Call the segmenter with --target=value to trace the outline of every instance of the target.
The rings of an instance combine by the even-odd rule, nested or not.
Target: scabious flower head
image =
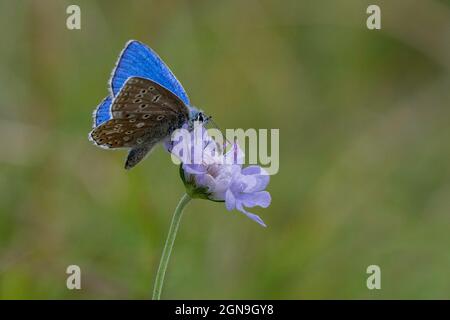
[[[269,182],[269,176],[261,167],[254,165],[243,168],[244,154],[236,143],[232,144],[230,150],[224,153],[220,147],[203,126],[198,126],[191,132],[185,132],[177,142],[170,144],[166,144],[168,150],[182,162],[180,166],[180,175],[185,185],[187,193],[194,198],[200,198],[218,202],[225,202],[226,209],[230,211],[236,209],[261,225],[266,226],[260,217],[244,209],[259,206],[265,208],[269,206],[271,201],[270,193],[265,190]]]

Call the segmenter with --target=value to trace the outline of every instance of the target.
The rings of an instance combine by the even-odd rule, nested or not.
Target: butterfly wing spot
[[[137,138],[136,140],[137,144],[142,144],[144,141],[144,139],[142,138]]]
[[[149,107],[148,106],[148,104],[141,104],[139,107],[142,109]]]
[[[137,98],[143,98],[144,95],[140,93],[135,96]]]
[[[146,115],[145,113],[142,117],[142,119],[146,119],[150,118],[151,115],[148,113]]]
[[[159,121],[163,120],[165,118],[164,115],[160,115],[158,116],[157,116],[156,120]]]
[[[132,118],[128,120],[130,121],[128,122],[132,123],[136,122],[136,119],[134,118]]]
[[[135,127],[140,128],[142,127],[146,124],[143,122],[141,122],[135,125],[137,126]]]
[[[149,91],[146,89],[141,89],[140,92],[141,95],[143,95],[147,93]]]
[[[161,96],[162,95],[155,95],[153,99],[152,98],[152,102],[156,103],[159,99]]]
[[[128,136],[124,136],[123,139],[125,142],[130,140],[131,138]]]
[[[130,130],[128,131],[126,131],[125,133],[126,135],[130,135],[135,131]]]
[[[133,103],[138,104],[136,103],[141,103],[142,101],[142,99],[138,99],[140,98],[133,100]]]
[[[153,91],[155,88],[156,87],[150,86],[149,85],[148,90]]]

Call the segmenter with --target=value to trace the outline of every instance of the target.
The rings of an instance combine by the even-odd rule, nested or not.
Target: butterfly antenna
[[[216,123],[216,122],[213,121],[212,117],[209,118],[211,119],[207,120],[217,129],[223,133],[221,129]],[[224,137],[226,141],[231,146],[232,144],[226,137],[225,135]]]

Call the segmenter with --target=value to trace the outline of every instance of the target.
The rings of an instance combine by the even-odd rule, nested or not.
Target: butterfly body
[[[181,85],[169,69],[151,49],[136,41],[130,41],[126,46],[120,57],[111,79],[110,84],[111,94],[103,100],[94,112],[94,128],[90,134],[90,138],[96,145],[108,149],[126,148],[130,149],[125,165],[125,169],[130,169],[138,163],[152,150],[155,145],[169,137],[173,131],[187,124],[190,128],[192,122],[198,120],[208,120],[201,111],[189,105],[189,100]]]

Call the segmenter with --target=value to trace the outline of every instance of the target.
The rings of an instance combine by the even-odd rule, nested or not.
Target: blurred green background
[[[0,0],[0,298],[41,298],[76,299],[149,298],[172,212],[184,190],[176,168],[161,147],[131,172],[123,170],[125,151],[107,152],[92,145],[87,138],[93,109],[107,93],[107,81],[118,55],[128,39],[139,39],[157,51],[181,81],[194,104],[209,112],[223,128],[280,128],[280,169],[268,186],[274,200],[268,209],[253,208],[269,226],[265,230],[238,212],[228,212],[222,204],[196,200],[187,207],[167,274],[163,297],[175,299],[205,299],[428,298],[450,298],[450,73],[450,1],[429,0],[363,1],[359,0],[141,1],[108,1]],[[366,28],[367,5],[379,4],[382,14],[382,31],[371,31]],[[67,290],[65,268],[74,263],[82,269],[82,290]],[[373,264],[381,266],[383,289],[370,291],[366,286],[366,267]],[[73,31],[66,29],[67,5],[78,4],[81,8],[82,29]]]

